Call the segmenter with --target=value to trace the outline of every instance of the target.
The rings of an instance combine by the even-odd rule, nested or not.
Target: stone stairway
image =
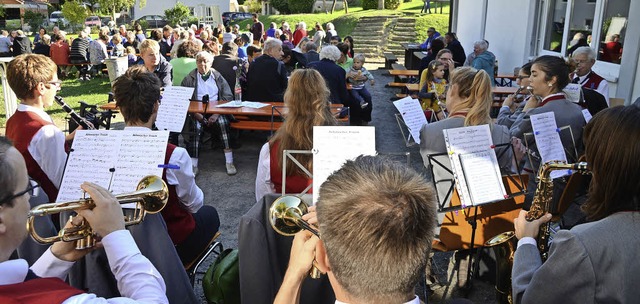
[[[380,16],[362,17],[354,29],[351,35],[354,40],[354,52],[364,54],[368,63],[376,62],[377,63],[384,62],[382,47],[386,42],[389,29],[388,25],[396,16]]]
[[[403,42],[415,42],[416,37],[415,26],[415,19],[409,16],[393,15],[387,16],[374,16],[361,18],[352,33],[355,45],[354,50],[357,53],[364,53],[367,63],[384,63],[383,53],[388,52],[394,53],[398,59],[400,64],[404,62],[404,50],[399,44]]]
[[[404,50],[399,43],[416,42],[415,19],[412,17],[406,17],[395,18],[390,24],[389,28],[390,28],[388,37],[387,38],[387,42],[384,47],[384,52],[392,52],[398,59],[398,63],[404,64]]]

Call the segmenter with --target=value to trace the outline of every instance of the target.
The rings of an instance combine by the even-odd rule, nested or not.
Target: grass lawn
[[[420,14],[424,2],[420,0],[414,0],[410,2],[402,2],[399,10],[364,10],[360,7],[349,7],[349,14],[345,14],[344,10],[336,11],[332,14],[323,13],[309,14],[275,15],[264,15],[259,17],[268,29],[270,22],[275,22],[279,27],[282,21],[286,21],[293,27],[296,22],[303,21],[307,24],[309,37],[314,34],[313,28],[316,22],[323,24],[333,22],[340,37],[351,35],[359,19],[366,16],[373,16],[403,14],[413,15],[416,19],[416,28],[417,36],[416,41],[420,42],[426,40],[426,31],[428,27],[434,27],[442,34],[447,32],[450,10],[448,5],[443,6],[443,14],[436,13],[436,9],[432,7],[432,14]],[[107,94],[110,90],[110,84],[108,78],[95,78],[87,82],[79,82],[74,79],[64,80],[59,95],[64,97],[66,103],[75,109],[79,110],[79,101],[83,101],[93,105],[105,103],[107,99]],[[63,126],[62,122],[66,114],[59,106],[55,105],[47,111],[53,118],[59,126]],[[4,133],[3,129],[6,122],[4,100],[1,86],[0,89],[0,134]],[[243,30],[253,21],[249,19],[239,23]],[[66,36],[71,39],[77,36],[72,33]],[[437,12],[441,11],[438,7]],[[331,0],[326,2],[330,4]],[[98,35],[92,34],[93,37]]]

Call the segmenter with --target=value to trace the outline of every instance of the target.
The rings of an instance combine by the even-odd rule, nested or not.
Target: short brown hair
[[[414,289],[424,270],[430,251],[436,225],[436,202],[434,188],[419,174],[410,168],[379,156],[360,156],[354,160],[347,161],[343,167],[331,175],[321,186],[317,206],[317,214],[321,239],[325,246],[331,269],[340,285],[351,295],[368,303],[390,303],[414,294]]]
[[[25,54],[18,56],[9,63],[7,70],[7,79],[11,88],[15,93],[18,99],[22,100],[34,98],[34,90],[39,83],[45,83],[52,80],[57,71],[57,65],[48,57],[37,54]]]
[[[189,58],[195,58],[196,54],[200,51],[201,51],[200,45],[191,40],[187,40],[182,43],[178,46],[177,55],[178,58],[186,57]]]
[[[117,78],[113,84],[112,88],[117,107],[119,107],[126,122],[136,122],[147,123],[153,113],[155,105],[160,99],[160,92],[162,84],[159,79],[154,73],[150,72],[142,65],[137,65],[128,69],[125,74]]]
[[[640,211],[640,108],[633,106],[608,108],[596,114],[586,126],[584,132],[585,154],[589,169],[593,172],[587,201],[582,207],[590,220],[598,220],[620,211]]]
[[[7,156],[7,152],[13,147],[10,141],[4,136],[0,136],[0,202],[1,203],[7,204],[7,206],[13,207],[13,201],[1,202],[8,197],[12,196],[16,189],[17,185],[17,181],[15,177],[16,171],[15,173],[16,168],[8,161]]]

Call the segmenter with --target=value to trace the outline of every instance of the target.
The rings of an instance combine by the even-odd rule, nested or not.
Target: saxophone
[[[553,182],[551,176],[551,172],[558,170],[567,170],[570,174],[575,173],[588,174],[587,162],[581,162],[570,164],[560,161],[549,161],[540,166],[537,176],[538,180],[532,204],[525,217],[527,221],[537,220],[547,213],[554,211],[551,210],[553,195]],[[511,292],[511,270],[513,266],[513,259],[517,245],[517,239],[514,231],[508,231],[500,234],[492,238],[485,243],[485,247],[492,247],[496,256],[496,290],[498,299],[500,303],[512,303]],[[550,232],[550,222],[541,225],[537,241],[538,248],[543,262],[547,259],[548,255]]]

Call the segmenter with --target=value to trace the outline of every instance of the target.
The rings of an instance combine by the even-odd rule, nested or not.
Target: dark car
[[[222,15],[223,25],[227,26],[232,22],[236,22],[241,20],[250,19],[252,18],[252,13],[240,12],[224,12]]]
[[[146,21],[148,28],[161,28],[168,24],[168,21],[163,17],[165,16],[155,15],[147,15],[140,18],[136,19],[136,22]]]

